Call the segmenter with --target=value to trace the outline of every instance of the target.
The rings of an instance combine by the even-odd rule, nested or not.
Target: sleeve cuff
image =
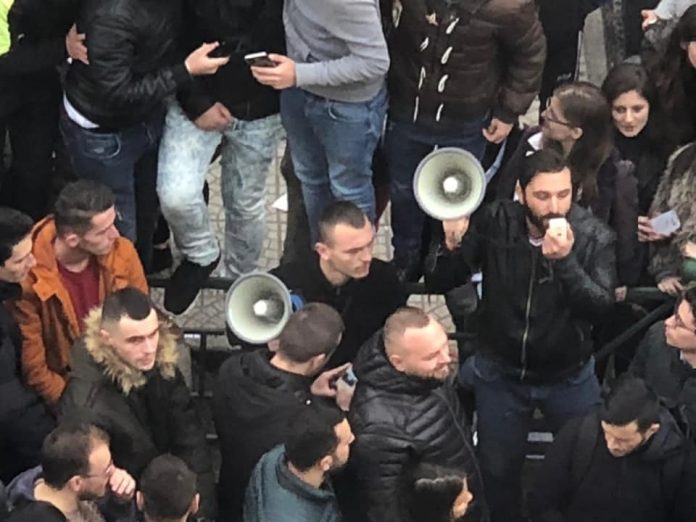
[[[172,67],[172,74],[177,87],[183,86],[192,81],[192,77],[189,73],[184,63],[183,62]]]
[[[295,67],[296,83],[296,87],[302,87],[310,85],[318,85],[318,72],[317,63],[296,63]]]

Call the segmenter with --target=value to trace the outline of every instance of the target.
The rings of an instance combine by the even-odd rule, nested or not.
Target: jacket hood
[[[383,337],[383,330],[379,330],[361,348],[353,364],[353,369],[359,381],[376,389],[394,393],[413,395],[426,394],[443,385],[443,382],[433,379],[426,379],[406,374],[395,369],[386,356]]]
[[[71,366],[73,375],[91,381],[95,381],[105,377],[114,383],[127,395],[134,389],[142,387],[147,381],[148,373],[136,369],[129,365],[118,356],[111,347],[102,343],[99,334],[101,319],[101,308],[94,308],[85,319],[85,332],[81,341],[71,355]],[[166,321],[160,319],[160,331],[158,349],[156,357],[155,368],[151,371],[157,371],[165,379],[175,378],[178,358],[176,345],[177,339],[170,326]]]
[[[663,408],[660,413],[660,429],[653,436],[645,448],[644,459],[648,461],[661,461],[676,453],[683,451],[685,446],[688,442],[682,433],[675,419],[667,409]]]
[[[36,482],[41,476],[43,470],[40,465],[20,473],[7,485],[7,499],[8,505],[12,508],[25,502],[32,502],[35,500],[34,493],[34,486]]]

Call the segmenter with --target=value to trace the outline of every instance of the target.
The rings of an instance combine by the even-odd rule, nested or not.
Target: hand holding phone
[[[653,231],[664,236],[668,236],[680,229],[681,225],[678,215],[674,210],[670,210],[650,219],[650,224],[652,227]]]
[[[271,60],[267,52],[263,51],[248,54],[244,56],[245,63],[251,67],[275,67],[278,65],[272,60]]]

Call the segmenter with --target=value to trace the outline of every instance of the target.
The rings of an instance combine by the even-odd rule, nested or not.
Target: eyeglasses
[[[99,473],[82,475],[83,478],[101,478],[110,477],[113,472],[114,468],[114,465],[112,461],[103,472]]]
[[[569,128],[573,128],[576,126],[568,122],[558,119],[553,110],[551,106],[551,98],[548,98],[546,102],[545,109],[542,114],[542,118],[547,121],[553,123],[558,124]]]
[[[681,328],[690,332],[691,333],[696,334],[696,329],[689,327],[679,314],[678,310],[683,300],[678,300],[675,304],[673,314],[675,326],[678,328]]]

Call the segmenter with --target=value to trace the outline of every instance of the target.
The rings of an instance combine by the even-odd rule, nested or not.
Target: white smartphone
[[[550,218],[547,233],[555,237],[567,239],[568,224],[567,220],[564,218]]]
[[[275,67],[278,65],[271,60],[267,52],[263,51],[261,52],[257,52],[245,55],[244,59],[248,66],[264,67]]]
[[[678,230],[681,226],[680,220],[675,210],[670,210],[651,219],[650,218],[650,223],[654,231],[659,234],[666,235],[670,235]]]

